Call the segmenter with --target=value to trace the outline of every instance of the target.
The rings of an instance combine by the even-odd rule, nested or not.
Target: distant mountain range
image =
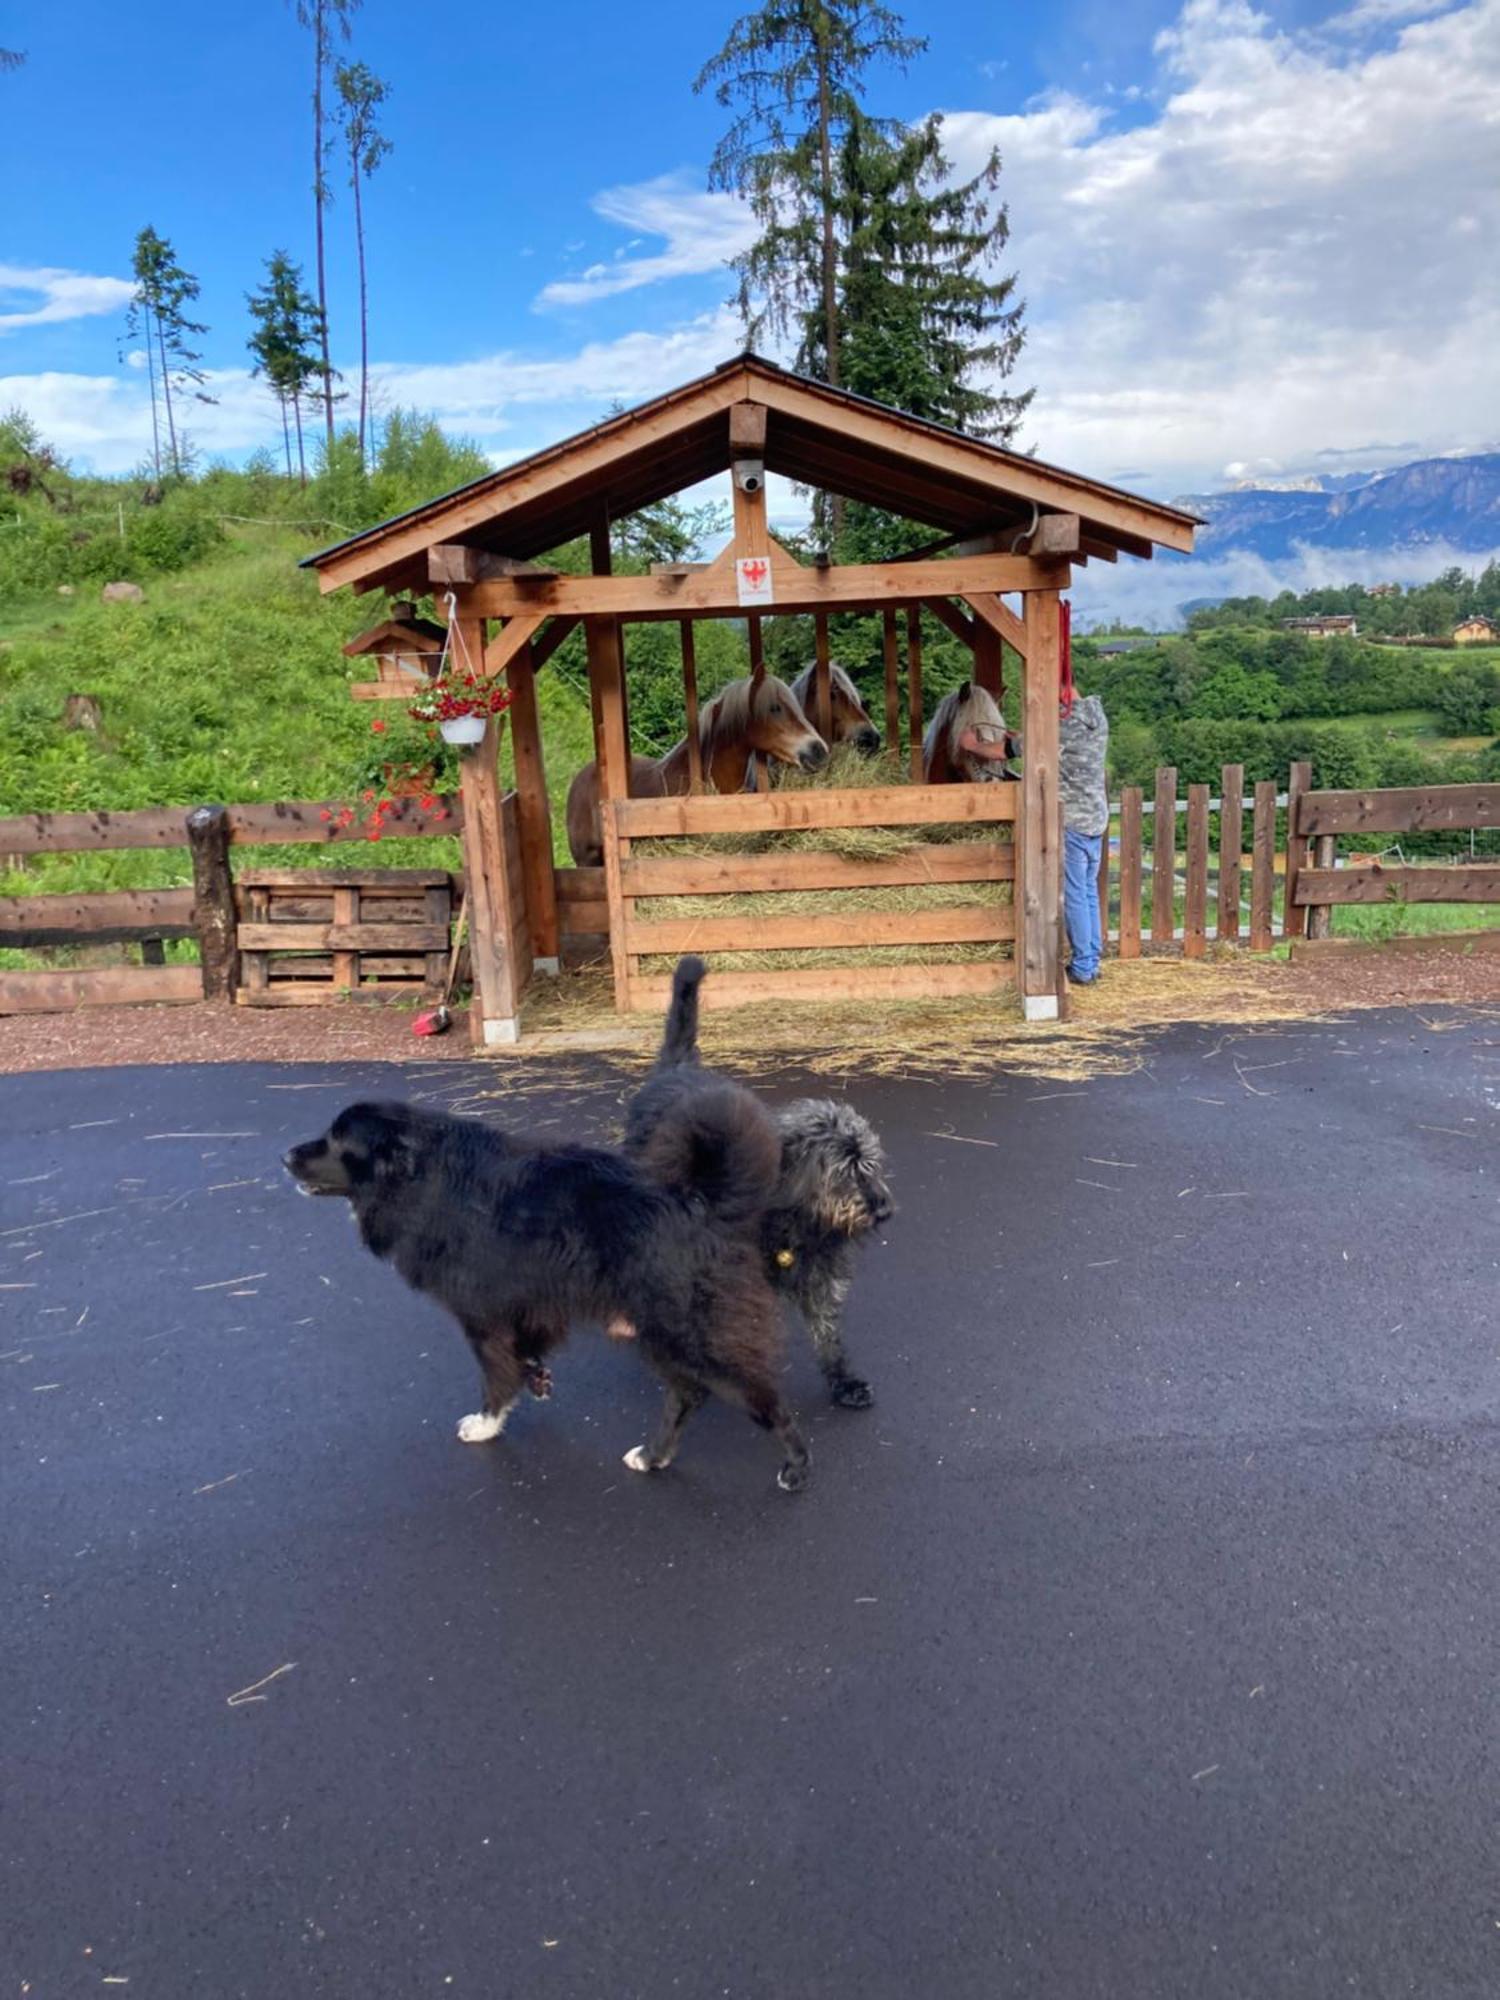
[[[1296,555],[1300,547],[1391,553],[1394,581],[1421,581],[1423,550],[1440,548],[1453,555],[1487,556],[1500,548],[1500,452],[1422,460],[1378,473],[1317,476],[1282,483],[1240,484],[1224,492],[1184,496],[1174,503],[1204,518],[1208,525],[1197,536],[1197,555],[1210,561],[1243,551],[1272,561]]]

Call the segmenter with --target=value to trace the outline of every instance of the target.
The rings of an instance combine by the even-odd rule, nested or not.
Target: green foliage
[[[1442,679],[1434,693],[1434,701],[1452,734],[1492,733],[1500,728],[1500,667],[1492,661],[1460,658]]]
[[[1422,635],[1447,641],[1456,623],[1475,613],[1492,617],[1500,615],[1500,562],[1491,561],[1479,576],[1471,576],[1452,566],[1432,582],[1414,587],[1380,586],[1380,595],[1370,595],[1362,584],[1317,588],[1298,594],[1283,592],[1275,598],[1239,597],[1193,611],[1188,621],[1190,631],[1252,627],[1276,629],[1284,618],[1348,613],[1356,617],[1361,633],[1370,637]]]

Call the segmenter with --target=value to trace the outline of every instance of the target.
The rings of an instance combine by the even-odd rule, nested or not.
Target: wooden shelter
[[[450,619],[455,653],[510,681],[516,793],[500,796],[497,724],[463,766],[464,832],[479,1036],[487,1044],[514,1040],[520,995],[532,969],[559,960],[559,903],[606,906],[619,1005],[657,1006],[664,984],[639,973],[640,958],[677,949],[683,926],[634,924],[635,898],[663,892],[666,864],[635,852],[668,835],[797,825],[1013,823],[1016,847],[1002,870],[993,843],[974,842],[970,865],[1015,875],[1015,974],[1029,1019],[1057,1013],[1061,876],[1057,762],[1063,593],[1079,563],[1193,548],[1194,517],[822,385],[745,354],[680,388],[309,558],[323,588],[433,597]],[[685,706],[693,719],[692,622],[701,618],[749,619],[755,636],[761,615],[814,613],[820,674],[826,675],[826,614],[857,611],[885,614],[888,713],[897,710],[897,613],[905,609],[914,638],[924,609],[973,649],[975,679],[998,692],[1005,645],[1022,661],[1024,764],[1020,784],[629,800],[629,703],[621,625],[634,620],[678,620],[684,636]],[[549,806],[535,696],[535,674],[580,621],[586,638],[604,811],[605,881],[579,887],[553,866]],[[764,494],[768,472],[931,524],[933,544],[898,561],[865,565],[801,564],[769,533]],[[660,566],[646,577],[611,574],[610,523],[727,469],[733,472],[734,537],[713,563]],[[989,991],[996,968],[901,966],[902,979],[856,970],[819,978],[790,972],[732,975],[713,984],[720,999],[847,993]],[[832,857],[794,853],[772,860],[764,885],[827,884]],[[592,575],[563,575],[536,559],[580,536],[591,540]],[[910,657],[913,735],[920,735],[920,659]]]

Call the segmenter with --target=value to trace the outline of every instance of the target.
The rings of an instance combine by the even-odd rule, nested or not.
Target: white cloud
[[[945,122],[956,171],[968,174],[998,144],[1014,232],[1007,257],[1030,303],[1022,379],[1039,385],[1026,434],[1044,456],[1105,478],[1149,466],[1154,488],[1168,493],[1209,481],[1227,463],[1268,461],[1295,471],[1322,449],[1352,449],[1399,426],[1410,457],[1474,444],[1497,429],[1493,330],[1500,307],[1500,102],[1492,83],[1500,53],[1500,0],[1484,0],[1402,29],[1393,47],[1351,55],[1279,32],[1241,0],[1191,0],[1157,43],[1162,91],[1151,120],[1119,131],[1097,105],[1065,95],[1008,118],[956,111]]]
[[[1446,10],[1452,0],[1358,0],[1357,4],[1345,12],[1334,16],[1324,24],[1327,29],[1342,33],[1358,33],[1368,29],[1432,16]]]
[[[128,281],[110,277],[92,276],[52,267],[24,267],[0,263],[0,306],[21,301],[14,309],[0,311],[0,334],[43,325],[106,314],[123,309],[135,288]]]
[[[679,174],[668,174],[643,183],[606,189],[594,199],[593,208],[606,220],[635,233],[609,263],[596,263],[576,276],[548,283],[537,299],[538,306],[578,306],[665,280],[719,271],[754,238],[755,227],[742,204],[730,194],[706,192]],[[662,239],[667,247],[656,254],[638,257],[627,254],[648,239]]]

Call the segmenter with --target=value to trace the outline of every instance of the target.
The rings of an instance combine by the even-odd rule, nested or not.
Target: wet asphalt
[[[1500,1993],[1498,1642],[1500,1023],[1477,1015],[1401,1013],[1271,1031],[1167,1030],[1132,1073],[1083,1081],[851,1081],[848,1093],[884,1131],[902,1210],[859,1269],[849,1340],[879,1399],[868,1415],[830,1409],[799,1335],[788,1379],[812,1435],[815,1483],[804,1497],[777,1492],[773,1447],[727,1410],[704,1414],[666,1477],[624,1471],[656,1400],[634,1353],[581,1332],[559,1360],[557,1393],[485,1448],[452,1436],[475,1391],[458,1332],[361,1250],[338,1205],[297,1199],[278,1157],[355,1094],[418,1094],[551,1136],[600,1136],[627,1086],[612,1071],[475,1065],[430,1070],[191,1067],[29,1075],[0,1080],[0,1997],[122,1993],[130,2000],[470,1994],[534,2000],[846,2000],[1178,2000]]]

